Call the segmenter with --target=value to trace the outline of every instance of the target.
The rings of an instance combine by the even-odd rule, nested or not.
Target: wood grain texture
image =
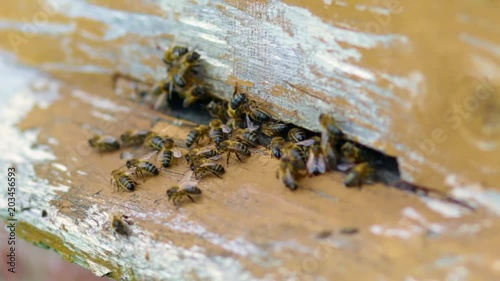
[[[498,183],[500,179],[499,146],[500,103],[497,91],[500,41],[496,35],[498,3],[491,1],[458,1],[452,4],[429,1],[187,1],[77,1],[49,0],[38,3],[27,1],[10,2],[0,12],[0,34],[3,114],[0,129],[10,137],[2,141],[0,157],[2,166],[16,164],[21,172],[20,204],[33,209],[19,214],[21,238],[49,245],[68,260],[92,269],[97,276],[106,274],[126,280],[232,280],[328,280],[334,277],[344,280],[387,280],[464,278],[461,280],[498,280],[499,263],[496,251],[499,207]],[[482,207],[473,215],[462,209],[377,186],[355,191],[342,188],[342,175],[332,174],[304,181],[298,193],[290,193],[273,178],[277,162],[259,154],[244,164],[232,166],[224,181],[209,179],[200,186],[205,192],[200,204],[187,204],[177,211],[167,202],[153,204],[180,175],[150,179],[135,193],[112,193],[108,186],[109,172],[122,164],[116,154],[100,157],[86,147],[89,135],[98,130],[117,136],[126,129],[149,127],[156,114],[111,91],[110,76],[116,71],[155,81],[165,73],[156,45],[168,46],[174,42],[195,47],[205,59],[217,94],[228,99],[235,81],[247,86],[253,97],[276,112],[281,119],[317,131],[319,113],[330,113],[341,121],[342,129],[355,140],[398,157],[404,177],[416,183],[451,191],[454,195]],[[108,214],[118,210],[134,218],[130,239],[116,238],[108,228]],[[360,227],[359,236],[342,236],[339,229],[352,226]],[[171,125],[172,135],[181,138],[188,129]],[[47,219],[39,218],[43,209],[50,213]],[[4,215],[6,203],[2,198],[0,211]],[[155,130],[171,126],[159,123]],[[178,166],[178,174],[186,168]]]
[[[398,157],[404,177],[413,182],[440,188],[479,184],[492,188],[500,179],[499,149],[500,99],[497,93],[499,40],[494,31],[499,22],[494,12],[498,4],[485,1],[472,4],[468,1],[460,1],[452,6],[425,1],[363,1],[359,2],[315,1],[146,1],[140,4],[127,1],[54,1],[43,2],[39,9],[26,10],[20,3],[4,13],[4,48],[15,52],[23,61],[37,65],[56,74],[71,72],[122,72],[153,81],[163,75],[163,67],[158,58],[162,53],[155,49],[157,44],[167,47],[173,43],[191,46],[199,50],[206,61],[218,95],[229,99],[235,81],[248,86],[254,97],[273,110],[281,119],[317,131],[319,113],[330,113],[342,122],[342,128],[352,139]],[[31,14],[27,19],[35,24],[23,24],[22,15]]]

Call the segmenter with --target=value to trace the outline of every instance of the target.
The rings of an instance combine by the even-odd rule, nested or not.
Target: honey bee
[[[196,178],[199,179],[203,178],[205,176],[210,174],[215,176],[221,179],[221,175],[225,173],[225,170],[222,165],[219,164],[208,159],[200,159],[196,161],[195,160],[195,165],[192,165],[191,168],[194,173]]]
[[[271,151],[271,157],[276,157],[274,158],[280,159],[282,154],[281,151],[285,143],[285,139],[282,137],[278,137],[280,136],[276,137],[275,137],[272,139],[269,147]]]
[[[305,132],[303,129],[299,128],[291,128],[288,133],[288,137],[289,141],[296,142],[294,143],[300,142],[306,140],[307,137]]]
[[[199,144],[199,141],[203,139],[204,138],[209,136],[210,127],[209,127],[205,125],[201,125],[197,127],[192,129],[188,134],[186,138],[186,145],[189,149],[194,143]],[[213,120],[217,120],[219,119],[215,119]]]
[[[338,125],[335,119],[331,116],[323,113],[324,114],[320,114],[319,118],[320,124],[323,129],[323,133],[330,137],[334,136],[338,137],[342,135],[342,131],[340,130]],[[323,134],[322,137],[324,137]]]
[[[206,106],[206,108],[209,113],[212,117],[217,118],[224,122],[225,123],[228,121],[227,110],[228,103],[223,101],[218,102],[214,100],[211,100]]]
[[[231,153],[234,153],[239,161],[242,162],[241,156],[247,157],[251,156],[251,152],[250,151],[246,145],[240,142],[234,141],[226,140],[222,142],[221,142],[217,150],[221,153],[227,152],[227,165],[229,162],[229,160]]]
[[[298,187],[297,180],[296,182],[296,177],[295,164],[293,160],[287,157],[282,157],[280,163],[280,165],[276,173],[276,178],[281,179],[281,180],[285,186],[291,190],[296,190]]]
[[[187,197],[194,203],[196,202],[195,201],[192,196],[201,195],[202,191],[198,188],[196,182],[191,182],[193,183],[189,183],[183,184],[179,186],[174,186],[167,190],[167,194],[169,202],[171,199],[174,205],[178,205],[183,197]]]
[[[113,214],[110,219],[111,223],[111,227],[114,229],[115,233],[117,233],[124,236],[129,236],[130,232],[130,231],[127,225],[131,223],[128,221],[129,217],[121,214]]]
[[[170,48],[164,52],[163,61],[167,66],[172,66],[173,63],[181,57],[187,54],[189,51],[187,47],[177,46],[173,46],[175,47]]]
[[[288,127],[286,124],[279,122],[270,122],[262,125],[261,132],[266,136],[271,138],[272,137],[277,136],[282,134],[286,131]]]
[[[253,120],[260,123],[264,123],[268,122],[272,119],[270,113],[269,113],[265,110],[257,106],[256,102],[253,101],[248,104],[247,109],[247,115]]]
[[[355,186],[360,187],[364,184],[368,184],[373,182],[374,170],[374,169],[368,162],[365,162],[358,164],[353,168],[349,171],[344,182],[345,186],[347,187],[351,187]]]
[[[224,141],[226,138],[225,134],[230,133],[231,130],[224,124],[222,122],[220,119],[213,119],[209,124],[210,129],[209,134],[209,135],[216,145],[218,147],[222,141]]]
[[[95,135],[95,136],[89,139],[88,142],[91,147],[95,148],[100,152],[108,152],[117,150],[120,148],[120,144],[118,142],[114,137],[110,136]]]
[[[150,175],[156,176],[160,173],[158,169],[154,164],[143,159],[140,159],[134,158],[132,159],[127,161],[125,166],[129,169],[134,169],[134,172],[137,178],[138,173],[139,174],[140,174],[144,182],[144,172]]]
[[[143,145],[148,148],[150,148],[156,151],[161,151],[167,138],[161,136],[156,134],[150,134],[145,140]]]
[[[162,167],[167,168],[171,166],[174,162],[176,157],[177,158],[181,158],[182,157],[182,153],[178,149],[174,148],[174,143],[173,139],[166,139],[162,150],[159,154],[160,160],[162,164]]]
[[[111,175],[112,175],[111,181],[111,185],[112,185],[116,186],[119,191],[120,188],[129,191],[134,191],[136,186],[138,183],[132,179],[128,172],[118,169],[113,171],[112,171]]]
[[[201,99],[207,98],[210,94],[208,89],[206,86],[198,85],[193,85],[185,92],[180,92],[184,99],[183,102],[183,107],[186,108],[188,107],[195,102]]]
[[[148,130],[135,130],[137,131],[131,130],[127,130],[127,131],[123,133],[120,137],[123,146],[137,146],[142,145],[147,137],[152,134],[152,132]]]
[[[308,149],[308,155],[309,153],[308,159],[306,165],[309,175],[317,175],[325,173],[327,169],[327,165],[325,157],[321,148],[321,139],[317,136],[312,137],[313,143]]]
[[[289,142],[287,142],[283,147],[282,152],[282,157],[284,156],[296,162],[296,166],[301,170],[305,168],[306,155],[303,147],[297,144]]]
[[[204,150],[196,149],[191,149],[185,156],[185,158],[191,168],[194,167],[195,163],[198,159],[204,158],[208,159],[215,160],[215,157],[220,156],[220,155],[216,149],[202,149]]]
[[[365,158],[361,149],[357,147],[351,142],[346,142],[341,146],[341,150],[342,156],[344,161],[348,163],[358,163],[363,162]]]
[[[259,144],[259,138],[256,132],[246,129],[238,129],[236,132],[235,140],[244,144],[249,147],[257,147]]]
[[[227,113],[230,118],[232,118],[236,119],[240,117],[242,112],[242,109],[247,102],[248,100],[245,94],[243,93],[238,93],[237,90],[237,84],[236,84],[232,99],[229,101],[227,109]]]

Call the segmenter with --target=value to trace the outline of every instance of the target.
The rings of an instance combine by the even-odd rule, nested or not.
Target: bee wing
[[[230,127],[224,124],[222,126],[222,131],[227,134],[231,133],[231,131],[232,131]]]
[[[247,127],[248,131],[254,131],[258,129],[259,127],[258,125],[254,125],[252,121],[250,119],[248,114],[246,114],[246,119]]]
[[[146,160],[150,158],[155,154],[159,152],[157,151],[153,151],[147,154],[140,158],[143,160]]]
[[[172,148],[173,156],[176,158],[181,158],[182,156],[182,152],[179,150],[174,148],[173,150]]]
[[[200,155],[204,153],[212,150],[216,148],[215,147],[214,145],[209,145],[211,146],[206,146],[202,149],[201,149],[194,155]]]
[[[324,156],[321,154],[316,157],[313,152],[311,153],[306,164],[307,169],[309,174],[313,174],[317,171],[322,174],[326,172],[326,165]]]
[[[199,167],[203,167],[212,166],[216,165],[218,163],[212,162],[207,162],[209,163],[204,163],[200,165],[199,166]]]
[[[307,147],[313,145],[315,141],[313,140],[315,139],[306,139],[306,140],[299,142],[295,143],[298,145],[307,146]]]
[[[356,164],[352,163],[345,163],[337,165],[337,169],[344,172],[349,170],[353,168]]]
[[[216,155],[212,157],[209,157],[208,159],[216,161],[220,159],[221,157],[222,159],[222,155],[218,154],[220,155]]]
[[[188,187],[193,185],[193,183],[196,187],[197,183],[197,182],[192,180],[193,171],[187,171],[189,172],[185,173],[182,179],[179,184],[180,186],[184,187]]]

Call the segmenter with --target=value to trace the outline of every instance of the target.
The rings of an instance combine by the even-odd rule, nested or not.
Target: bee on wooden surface
[[[253,131],[246,129],[237,129],[236,132],[233,132],[233,135],[235,135],[234,139],[237,141],[242,143],[249,147],[257,147],[259,144],[259,138],[254,129]]]
[[[195,163],[191,168],[194,173],[196,178],[199,179],[203,178],[207,175],[213,175],[221,179],[221,175],[225,173],[225,170],[222,165],[219,164],[208,159],[200,159],[197,161],[195,161]]]
[[[292,190],[297,190],[298,186],[296,179],[296,172],[297,174],[295,161],[287,157],[282,157],[280,161],[280,165],[276,173],[276,177],[281,180],[286,187]]]
[[[210,127],[205,125],[201,125],[197,127],[192,129],[188,134],[186,138],[186,145],[189,149],[192,145],[196,143],[198,145],[201,140],[209,136]],[[217,120],[219,119],[215,119],[213,120]]]
[[[246,106],[244,105],[249,101],[244,93],[238,93],[237,89],[237,85],[236,84],[235,89],[232,98],[228,104],[227,111],[228,116],[231,118],[235,118],[235,119],[240,117],[242,113],[242,109]]]
[[[167,66],[172,66],[173,63],[181,57],[185,55],[190,51],[187,47],[179,46],[172,46],[174,47],[168,49],[164,52],[163,61]]]
[[[227,122],[229,118],[227,114],[227,109],[228,103],[223,101],[218,101],[212,100],[205,107],[209,113],[212,117],[220,119],[223,123]]]
[[[183,103],[183,107],[186,108],[188,107],[195,102],[199,100],[206,99],[210,94],[208,89],[206,86],[198,85],[192,85],[188,90],[184,92],[180,92],[181,96],[184,98]]]
[[[88,142],[90,146],[96,149],[100,152],[108,152],[117,150],[120,148],[120,144],[118,142],[114,137],[110,136],[95,135],[95,136],[89,139]]]
[[[282,149],[282,157],[285,156],[290,159],[299,162],[299,167],[301,167],[301,169],[305,168],[306,155],[303,147],[297,144],[289,142],[288,142],[286,143],[285,143]]]
[[[271,157],[273,157],[277,159],[280,159],[282,154],[282,149],[285,143],[285,139],[282,137],[277,136],[279,137],[274,137],[271,141],[269,148],[271,151]]]
[[[158,169],[154,164],[143,159],[140,159],[134,158],[132,159],[127,161],[125,166],[129,169],[134,169],[134,173],[137,177],[138,174],[140,174],[144,182],[144,173],[154,176],[156,176],[160,173]]]
[[[123,146],[137,146],[142,145],[148,136],[152,134],[152,132],[148,130],[127,130],[127,131],[123,133],[120,137]]]
[[[215,158],[220,156],[220,155],[216,149],[191,149],[185,156],[186,161],[187,161],[189,166],[192,168],[194,167],[196,161],[203,158],[207,159],[216,160]]]
[[[128,172],[118,169],[113,171],[112,170],[111,176],[112,174],[111,181],[111,185],[112,185],[116,186],[119,191],[120,188],[127,191],[134,191],[136,186],[138,185],[138,183],[132,179],[132,178]]]
[[[209,124],[210,129],[209,134],[209,135],[216,145],[218,147],[222,141],[226,140],[226,134],[231,132],[230,128],[228,128],[225,124],[224,125],[220,119],[213,119]]]
[[[247,115],[253,120],[260,123],[265,123],[271,121],[272,118],[270,113],[269,113],[265,110],[262,108],[258,107],[256,102],[252,101],[248,103],[246,111]]]
[[[299,128],[293,128],[289,130],[287,136],[288,134],[288,140],[295,143],[303,141],[307,139],[306,133],[303,129]]]
[[[178,186],[174,186],[167,190],[167,194],[169,202],[171,199],[174,205],[178,205],[182,199],[182,198],[187,197],[194,203],[195,203],[193,196],[201,195],[202,191],[197,187],[197,183],[195,182],[190,182],[192,183],[188,183],[182,184]]]
[[[163,148],[159,153],[160,160],[162,164],[162,167],[167,168],[171,166],[175,161],[176,158],[181,158],[182,156],[182,152],[174,147],[174,143],[173,139],[166,139]]]
[[[331,116],[323,113],[324,114],[320,114],[319,118],[320,124],[323,129],[323,131],[328,137],[336,136],[338,137],[342,135],[342,132],[339,127],[336,120]]]
[[[354,144],[351,142],[347,142],[343,144],[341,148],[342,158],[345,162],[350,163],[358,163],[366,161],[363,151]]]
[[[218,152],[222,153],[226,152],[227,154],[227,165],[229,162],[229,160],[231,153],[234,153],[239,161],[243,163],[242,156],[247,157],[251,156],[251,152],[250,151],[246,145],[240,142],[234,141],[226,140],[222,142],[221,142],[218,148]]]
[[[308,159],[306,163],[307,170],[309,175],[317,175],[325,173],[327,169],[327,165],[325,157],[321,148],[321,139],[317,136],[312,137],[313,143],[308,149]]]
[[[145,140],[143,145],[148,148],[150,148],[156,151],[158,151],[162,150],[165,142],[168,138],[152,133],[154,134],[150,134]]]
[[[114,232],[120,235],[127,236],[127,238],[130,234],[130,230],[128,226],[128,225],[132,224],[129,221],[129,217],[121,214],[112,214],[110,217],[111,227],[113,228]]]
[[[266,136],[271,138],[282,134],[287,130],[288,126],[287,124],[279,122],[268,122],[270,123],[265,123],[262,125],[261,132]]]
[[[365,162],[358,164],[353,168],[349,171],[344,182],[345,186],[347,187],[351,187],[355,186],[360,187],[364,184],[369,184],[373,182],[374,170],[374,169],[368,162]]]

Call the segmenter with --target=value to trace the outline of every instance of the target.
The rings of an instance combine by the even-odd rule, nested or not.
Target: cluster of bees
[[[357,187],[377,181],[381,181],[376,172],[386,163],[394,163],[395,174],[399,179],[399,173],[395,159],[350,141],[343,133],[334,118],[325,114],[320,114],[319,121],[321,128],[320,134],[314,133],[277,120],[268,110],[249,98],[248,94],[240,92],[237,84],[229,102],[218,99],[211,92],[211,88],[204,81],[205,69],[199,53],[182,46],[174,46],[165,51],[162,59],[166,66],[166,77],[153,85],[147,95],[156,99],[154,107],[159,109],[170,101],[173,95],[180,97],[184,108],[202,102],[203,106],[213,118],[208,125],[200,125],[192,129],[186,136],[185,147],[189,150],[183,155],[172,138],[147,130],[126,131],[120,137],[120,142],[112,136],[95,136],[89,140],[89,145],[101,152],[114,151],[126,146],[142,146],[152,151],[141,158],[131,158],[121,167],[111,172],[111,184],[118,189],[134,191],[140,176],[144,182],[146,176],[158,176],[162,168],[169,168],[183,156],[191,171],[180,184],[169,188],[165,194],[177,206],[184,197],[196,202],[193,197],[202,194],[196,182],[207,176],[222,178],[226,168],[219,161],[225,154],[227,166],[233,153],[238,161],[242,162],[261,146],[269,149],[271,156],[281,161],[275,175],[289,190],[297,190],[300,178],[315,176],[331,171],[347,172],[344,184],[348,187]],[[125,233],[121,218],[113,218],[112,223],[115,230]],[[156,154],[156,161],[161,164],[160,168],[148,159]],[[194,174],[196,181],[190,180]]]

